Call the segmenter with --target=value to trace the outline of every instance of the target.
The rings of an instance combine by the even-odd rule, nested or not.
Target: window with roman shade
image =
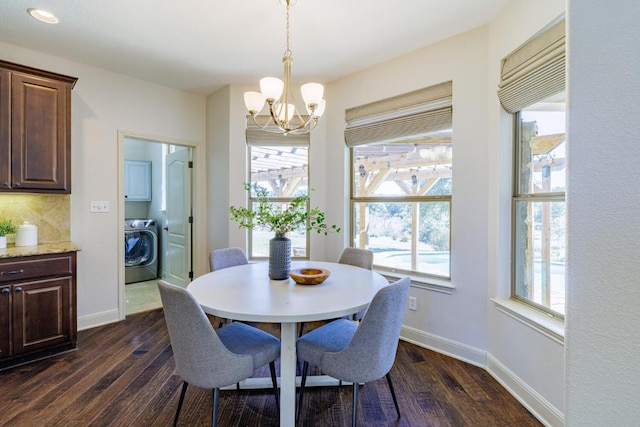
[[[430,276],[446,279],[450,279],[450,227],[452,180],[452,81],[436,85],[346,110],[345,143],[351,150],[351,225],[353,246],[373,250],[376,269],[406,274]]]
[[[516,132],[514,138],[514,175],[512,205],[512,298],[544,311],[550,315],[563,318],[565,310],[565,265],[566,246],[565,187],[567,163],[566,107],[565,46],[565,20],[561,17],[503,59],[501,63],[501,80],[498,91],[498,97],[505,110],[513,114]]]

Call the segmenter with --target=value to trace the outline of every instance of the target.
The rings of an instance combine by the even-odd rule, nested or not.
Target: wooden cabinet
[[[37,359],[75,348],[77,335],[76,292],[76,252],[67,253],[0,259],[0,369]]]
[[[151,170],[151,161],[129,160],[125,160],[124,165],[125,186],[124,191],[125,197],[125,201],[152,201]]]
[[[70,125],[71,109],[71,90],[77,79],[72,77],[62,75],[7,62],[0,60],[0,191],[56,193],[71,193],[71,129]]]

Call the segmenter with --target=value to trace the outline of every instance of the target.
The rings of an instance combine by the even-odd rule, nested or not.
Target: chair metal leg
[[[401,418],[401,415],[398,403],[393,385],[391,379],[390,373],[386,373],[386,377],[392,396],[393,400],[396,410],[398,418],[398,419]]]
[[[352,427],[356,427],[357,425],[357,420],[358,398],[358,389],[359,385],[357,382],[353,382],[353,408],[352,423]]]
[[[212,427],[217,427],[218,410],[219,400],[219,395],[220,391],[218,387],[213,390],[213,398],[212,419]]]
[[[180,396],[178,405],[173,424],[174,427],[177,426],[177,423],[181,409],[185,395],[188,385],[187,381],[183,381],[183,383]]]
[[[304,388],[306,384],[307,373],[309,364],[306,360],[303,363],[303,368],[300,388],[299,390],[299,394],[298,405],[296,413],[296,423],[298,422],[303,402]]]
[[[273,361],[269,363],[270,372],[272,381],[274,394],[276,402],[276,404],[278,412],[280,411],[280,405],[278,389],[277,382],[275,367],[275,362]]]

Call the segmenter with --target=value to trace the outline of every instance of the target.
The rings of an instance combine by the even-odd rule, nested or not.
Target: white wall
[[[207,251],[224,247],[228,245],[230,228],[222,218],[228,217],[228,210],[230,171],[230,162],[229,154],[231,141],[230,136],[229,88],[228,86],[207,97],[207,143],[208,150],[207,173],[208,188],[207,192],[208,212],[208,225],[209,235]]]
[[[0,42],[0,57],[6,60],[77,77],[78,81],[72,92],[72,157],[71,240],[82,248],[78,255],[78,322],[80,329],[118,320],[119,294],[119,253],[122,243],[121,220],[118,216],[122,198],[118,140],[118,130],[125,130],[139,134],[170,138],[200,145],[204,155],[205,127],[205,98],[92,67]],[[97,214],[89,212],[90,200],[110,201],[110,212]]]
[[[568,187],[568,240],[569,254],[567,274],[569,297],[567,306],[566,359],[566,425],[571,426],[636,426],[640,424],[640,284],[640,226],[639,222],[640,200],[640,145],[637,138],[640,133],[640,49],[639,2],[619,0],[603,2],[591,0],[568,0],[569,70],[569,155],[571,160]]]

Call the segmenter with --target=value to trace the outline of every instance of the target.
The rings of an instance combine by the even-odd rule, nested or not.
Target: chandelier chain
[[[290,8],[289,1],[287,1],[286,10],[286,49],[285,56],[291,56],[290,43]]]

